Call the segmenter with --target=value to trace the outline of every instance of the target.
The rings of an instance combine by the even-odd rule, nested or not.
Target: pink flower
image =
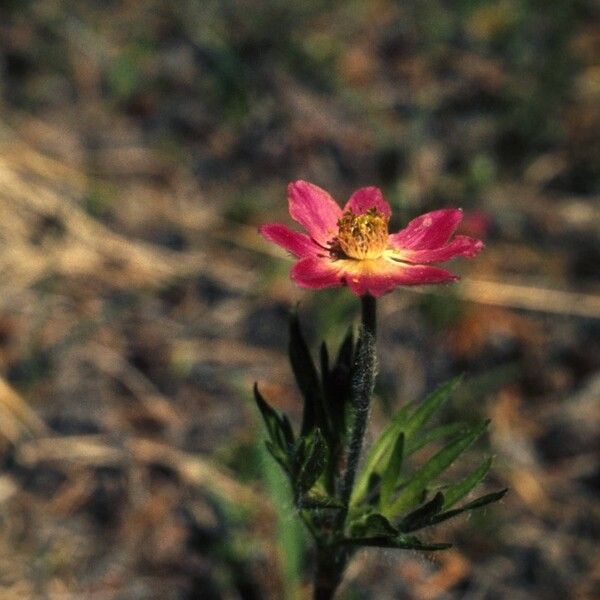
[[[362,188],[353,193],[342,210],[325,190],[304,181],[297,181],[288,185],[289,212],[292,218],[302,225],[308,233],[295,232],[282,224],[266,224],[259,229],[264,237],[289,251],[299,259],[291,269],[291,278],[301,287],[317,289],[335,286],[347,286],[358,296],[369,294],[376,297],[391,291],[397,286],[444,283],[458,280],[457,276],[443,269],[428,264],[445,261],[455,257],[474,257],[484,246],[480,240],[460,235],[452,237],[462,218],[462,211],[458,209],[443,209],[424,214],[413,220],[398,233],[388,234],[388,224],[392,210],[377,187]]]

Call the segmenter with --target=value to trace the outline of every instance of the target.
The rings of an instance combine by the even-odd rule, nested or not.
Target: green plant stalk
[[[369,295],[361,296],[362,317],[361,322],[362,328],[356,360],[367,359],[372,367],[365,369],[365,377],[369,377],[369,381],[363,382],[359,389],[354,389],[352,394],[353,408],[353,419],[347,449],[347,461],[346,468],[343,478],[341,492],[341,500],[344,505],[348,505],[352,491],[360,458],[370,410],[370,405],[374,384],[375,349],[376,329],[376,299]],[[365,349],[371,355],[365,356]]]
[[[313,600],[331,600],[334,596],[336,590],[342,580],[343,574],[349,558],[349,551],[337,549],[335,550],[329,547],[323,546],[317,549],[314,593]]]
[[[346,524],[349,503],[358,467],[367,425],[374,385],[375,373],[376,299],[369,295],[361,296],[361,330],[357,352],[357,369],[361,369],[361,376],[352,389],[353,417],[347,442],[345,467],[338,476],[341,480],[339,492],[341,502],[344,506],[334,523],[332,536],[343,532]],[[344,571],[352,553],[349,549],[334,547],[331,539],[324,539],[317,542],[314,600],[331,600],[342,579]]]

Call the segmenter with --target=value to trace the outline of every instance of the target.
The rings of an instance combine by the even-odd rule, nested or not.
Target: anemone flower
[[[356,296],[370,295],[377,298],[399,286],[434,284],[456,281],[458,277],[453,273],[430,264],[458,257],[474,257],[483,247],[482,241],[461,235],[453,235],[462,218],[461,209],[442,209],[424,214],[409,222],[405,228],[396,233],[387,233],[391,210],[377,187],[366,187],[355,191],[342,210],[327,191],[302,180],[288,185],[289,212],[292,218],[304,227],[307,233],[292,230],[285,225],[277,223],[263,225],[260,230],[264,237],[287,250],[299,259],[291,269],[291,278],[301,287],[317,289],[347,285]]]

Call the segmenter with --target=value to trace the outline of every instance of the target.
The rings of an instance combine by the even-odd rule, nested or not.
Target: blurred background
[[[266,396],[298,422],[300,404],[286,360],[288,312],[297,301],[313,349],[324,336],[334,349],[358,311],[358,301],[345,290],[304,293],[289,282],[290,259],[256,235],[261,222],[287,221],[287,181],[304,178],[330,190],[341,204],[357,186],[380,185],[394,210],[392,229],[428,209],[461,206],[466,210],[461,232],[487,240],[479,258],[452,265],[464,278],[458,286],[396,291],[380,300],[380,373],[370,435],[380,430],[393,411],[462,371],[468,376],[442,418],[493,418],[490,434],[480,447],[497,457],[483,492],[510,486],[506,499],[467,520],[438,528],[436,539],[457,542],[453,550],[433,555],[388,551],[364,551],[350,565],[340,599],[591,599],[600,597],[600,203],[600,26],[598,5],[591,0],[370,0],[180,0],[6,0],[0,10],[0,599],[307,599],[310,585],[310,544],[297,522],[278,469],[263,450],[261,427],[249,391],[258,379]],[[458,474],[477,464],[477,451],[456,467]]]

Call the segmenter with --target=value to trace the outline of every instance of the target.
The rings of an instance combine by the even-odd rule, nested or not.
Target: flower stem
[[[359,338],[352,382],[352,405],[353,418],[349,434],[346,457],[347,463],[346,470],[343,477],[341,492],[341,500],[347,506],[350,498],[358,466],[368,419],[375,380],[376,360],[375,340],[376,336],[376,299],[369,295],[361,296],[362,317],[360,337]]]
[[[352,418],[345,451],[346,461],[345,469],[339,474],[340,480],[339,495],[344,507],[340,511],[335,523],[333,535],[338,538],[343,537],[347,519],[349,503],[358,467],[368,420],[376,373],[376,352],[375,348],[376,328],[376,299],[370,295],[361,296],[361,329],[356,351],[351,386],[351,394]],[[348,550],[333,546],[325,540],[317,549],[314,595],[314,600],[331,600],[342,578],[346,566],[351,556]]]
[[[342,579],[347,561],[347,556],[346,552],[325,547],[317,548],[317,564],[313,597],[314,600],[332,600],[336,590]]]
[[[361,297],[362,325],[364,329],[370,333],[374,342],[376,335],[376,299],[370,295],[365,295]]]

